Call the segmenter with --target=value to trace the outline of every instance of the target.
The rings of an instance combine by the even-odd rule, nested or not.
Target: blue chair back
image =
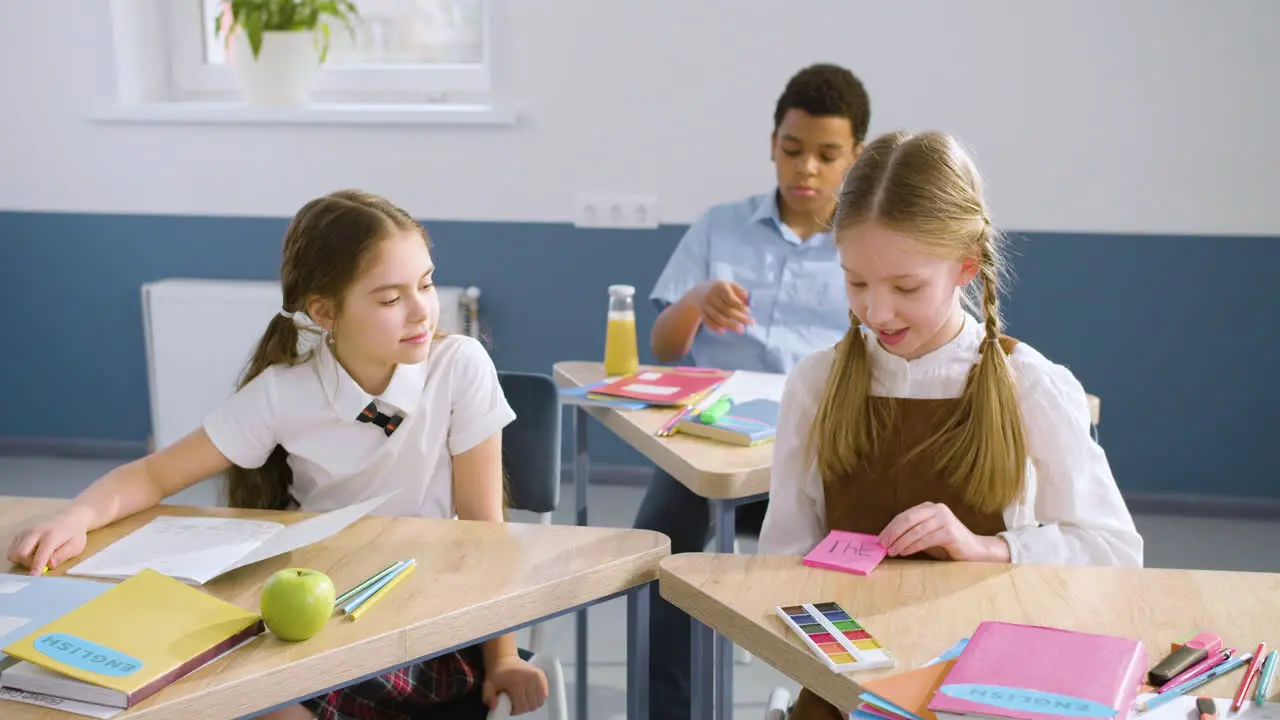
[[[510,506],[514,509],[543,513],[553,512],[559,501],[561,462],[561,404],[557,386],[552,378],[541,374],[516,372],[498,372],[499,381],[507,401],[516,415],[516,419],[503,429],[502,450]]]

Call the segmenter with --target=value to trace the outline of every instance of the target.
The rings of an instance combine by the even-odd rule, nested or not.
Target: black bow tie
[[[388,415],[383,413],[378,410],[374,402],[370,402],[370,404],[358,415],[357,420],[361,422],[374,424],[382,428],[387,436],[392,435],[404,418],[399,415]]]

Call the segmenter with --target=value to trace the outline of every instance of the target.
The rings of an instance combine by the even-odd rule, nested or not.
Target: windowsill
[[[513,126],[518,116],[513,110],[486,105],[465,105],[353,104],[319,103],[297,108],[276,108],[254,107],[234,102],[158,102],[135,105],[110,105],[94,109],[90,116],[93,121],[104,123],[152,124],[296,125],[469,126]]]

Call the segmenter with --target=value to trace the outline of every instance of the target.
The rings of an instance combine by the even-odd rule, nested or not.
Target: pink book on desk
[[[861,575],[867,575],[886,557],[887,549],[879,543],[878,536],[832,529],[825,539],[820,542],[803,558],[802,563],[808,566],[840,571]]]
[[[928,706],[942,720],[950,716],[1005,718],[1016,720],[1060,720],[1064,718],[1086,718],[1104,720],[1127,718],[1147,668],[1148,657],[1145,647],[1137,640],[1044,627],[996,622],[982,622]]]

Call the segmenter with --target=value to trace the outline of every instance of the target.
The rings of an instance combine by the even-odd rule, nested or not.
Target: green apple
[[[260,598],[260,611],[267,629],[282,640],[293,641],[305,640],[315,635],[324,627],[334,610],[335,588],[330,578],[324,573],[312,569],[292,568],[279,571],[270,576],[262,590]]]

